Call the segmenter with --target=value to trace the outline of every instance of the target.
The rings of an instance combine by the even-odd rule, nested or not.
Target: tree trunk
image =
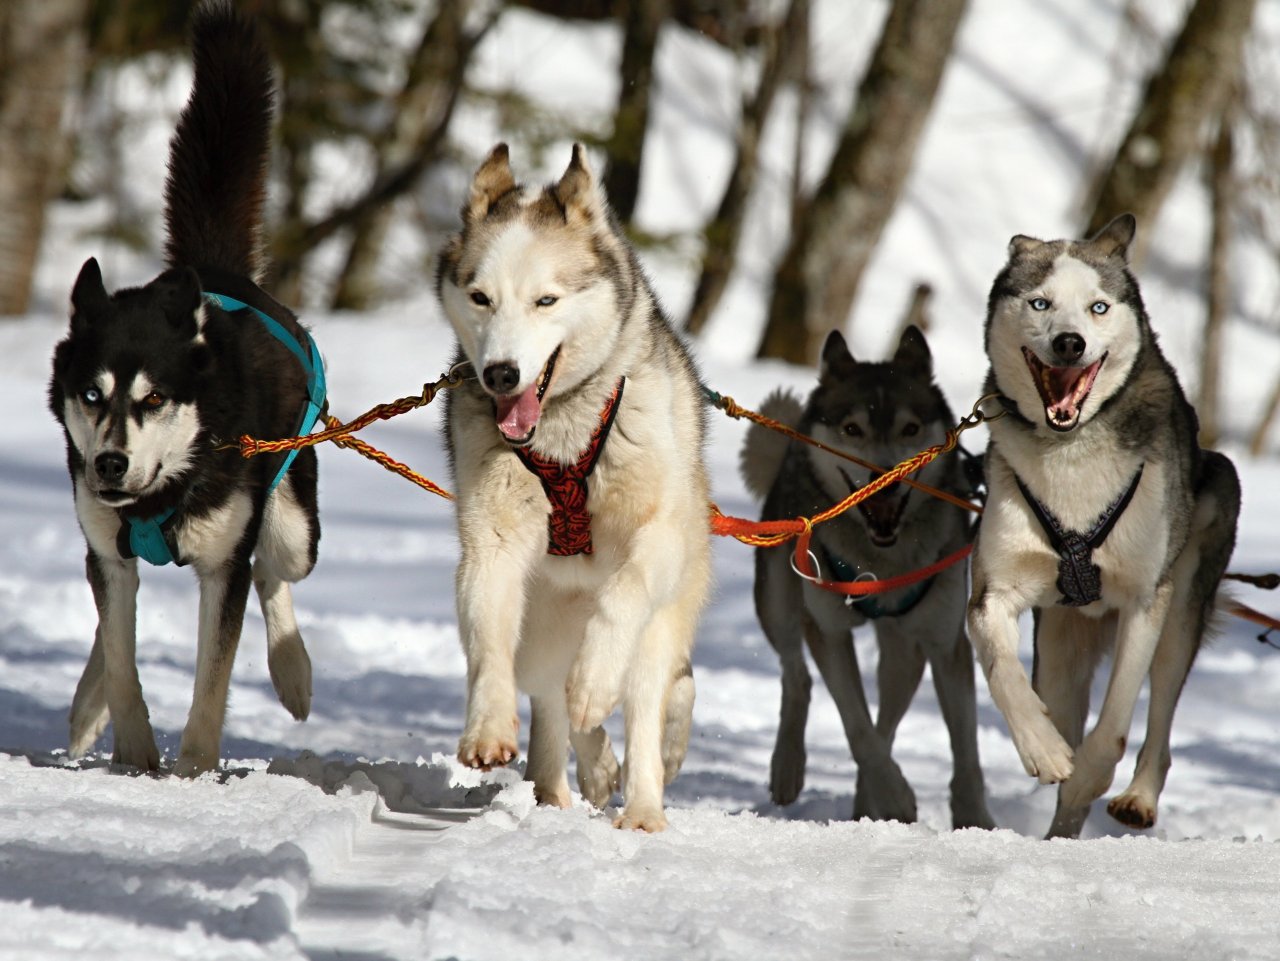
[[[439,159],[457,101],[467,62],[478,38],[469,36],[465,27],[472,0],[456,0],[441,4],[439,10],[425,30],[408,70],[403,89],[396,99],[395,118],[390,129],[373,144],[377,154],[377,179],[385,176],[388,170],[404,165],[417,157],[424,168]],[[336,286],[332,302],[333,309],[363,310],[370,306],[378,295],[377,269],[383,242],[394,215],[394,206],[387,203],[356,222],[346,262]]]
[[[816,361],[826,330],[845,325],[864,270],[898,199],[943,73],[967,0],[893,0],[873,57],[860,86],[830,166],[811,203],[807,207],[776,272],[766,327],[757,355],[807,364]]]
[[[603,180],[606,195],[619,220],[625,224],[631,221],[637,204],[652,92],[653,66],[660,26],[670,13],[670,0],[626,0],[622,3],[623,47],[619,71],[620,87],[612,135],[605,148],[609,161]]]
[[[1219,406],[1222,343],[1226,318],[1231,308],[1231,292],[1230,257],[1231,227],[1237,205],[1237,193],[1234,175],[1234,148],[1233,131],[1235,112],[1229,101],[1220,121],[1218,136],[1210,157],[1210,181],[1212,225],[1208,261],[1208,288],[1206,302],[1206,316],[1198,401],[1201,446],[1215,447],[1221,430]]]
[[[785,17],[771,27],[765,42],[764,60],[758,85],[754,95],[744,104],[738,134],[737,153],[731,174],[715,216],[704,230],[705,242],[702,270],[697,283],[687,323],[689,334],[699,334],[717,307],[733,271],[747,205],[758,173],[760,140],[778,89],[791,70],[795,45],[806,40],[810,0],[790,0]]]
[[[1108,169],[1099,177],[1090,195],[1093,199],[1084,234],[1089,237],[1116,216],[1127,211],[1137,216],[1140,228],[1130,256],[1136,263],[1142,259],[1150,231],[1145,230],[1155,219],[1185,161],[1201,151],[1200,133],[1206,121],[1220,112],[1241,69],[1243,42],[1253,16],[1256,0],[1196,0],[1163,63],[1149,80],[1140,106]]]
[[[6,0],[0,7],[0,316],[27,312],[48,202],[56,193],[64,178],[69,137],[62,121],[64,108],[84,60],[85,0]]]

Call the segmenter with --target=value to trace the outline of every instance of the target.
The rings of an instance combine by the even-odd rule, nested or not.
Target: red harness
[[[621,377],[600,415],[600,420],[588,444],[574,464],[564,465],[545,457],[528,448],[516,448],[515,452],[526,468],[540,480],[552,509],[548,522],[548,554],[558,556],[591,555],[593,551],[591,535],[591,512],[587,510],[588,480],[602,451],[616,415],[626,379]]]

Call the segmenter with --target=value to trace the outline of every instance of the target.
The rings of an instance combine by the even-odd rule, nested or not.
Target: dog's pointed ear
[[[1130,213],[1123,213],[1116,217],[1089,239],[1088,244],[1105,257],[1119,257],[1127,263],[1128,257],[1128,249],[1136,233],[1136,217]]]
[[[565,212],[566,223],[589,223],[602,213],[604,206],[603,194],[594,177],[582,144],[574,142],[569,165],[554,188],[555,198]]]
[[[1045,242],[1027,235],[1017,234],[1010,239],[1008,246],[1008,255],[1010,259],[1030,253],[1043,246]]]
[[[154,292],[165,315],[174,329],[188,336],[194,337],[201,331],[204,322],[202,285],[195,270],[190,267],[179,267],[165,271],[149,284],[148,288]]]
[[[482,221],[497,200],[516,187],[509,160],[509,149],[507,143],[497,143],[475,173],[470,189],[468,201],[462,212],[464,222],[469,224]]]
[[[925,337],[915,325],[908,325],[902,334],[896,351],[890,364],[898,371],[916,373],[932,377],[932,356]]]
[[[833,373],[836,369],[852,365],[856,362],[850,351],[844,338],[839,330],[833,329],[826,337],[822,350],[820,364],[820,377],[825,378]]]
[[[94,318],[102,315],[109,303],[109,295],[106,290],[99,265],[95,258],[91,257],[83,264],[71,291],[72,321],[73,326],[91,322]]]

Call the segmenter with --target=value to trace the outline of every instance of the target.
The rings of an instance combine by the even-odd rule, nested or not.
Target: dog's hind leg
[[[70,735],[68,753],[72,759],[83,757],[89,751],[105,729],[110,717],[107,700],[103,649],[100,626],[96,631],[90,655],[77,686],[69,715]]]
[[[781,669],[781,701],[779,725],[770,766],[770,796],[774,804],[785,806],[794,802],[803,788],[806,763],[805,733],[811,696],[812,680],[805,660],[803,632],[799,613],[802,602],[798,579],[789,570],[785,548],[759,549],[756,562],[755,601],[758,618],[767,639],[779,656]]]
[[[159,755],[143,697],[136,664],[136,596],[139,583],[136,560],[101,559],[91,549],[87,561],[88,577],[98,611],[105,693],[113,729],[113,762],[143,771],[153,771],[159,769]]]
[[[1099,620],[1089,618],[1070,608],[1056,606],[1036,610],[1033,648],[1034,654],[1032,677],[1033,688],[1044,703],[1054,725],[1073,751],[1082,743],[1090,706],[1091,682],[1099,661],[1113,642],[1116,619],[1113,613]],[[1089,804],[1067,808],[1060,788],[1051,836],[1077,837],[1089,812]]]
[[[933,681],[941,712],[948,729],[953,760],[953,775],[950,784],[950,804],[953,828],[958,829],[970,827],[994,829],[996,825],[987,808],[985,793],[985,785],[978,752],[974,668],[974,657],[963,627],[959,624],[954,642],[949,648],[931,652],[930,659]]]
[[[266,625],[269,674],[281,704],[298,720],[305,720],[309,714],[312,694],[312,665],[297,624],[289,583],[303,579],[314,567],[319,532],[314,512],[306,510],[295,493],[295,475],[291,471],[268,498],[264,510],[253,569],[253,581]],[[313,470],[301,473],[299,482],[314,488]],[[298,468],[304,465],[299,457]]]
[[[899,724],[906,713],[922,678],[926,659],[920,645],[903,631],[897,619],[886,618],[876,622],[876,635],[880,655],[877,667],[877,684],[879,703],[875,726],[887,749],[891,751]],[[892,798],[878,799],[882,782],[869,770],[859,765],[854,808],[863,811],[878,810],[893,802]]]
[[[806,609],[804,616],[805,637],[824,681],[836,704],[853,757],[858,766],[858,777],[867,779],[862,783],[875,783],[876,789],[873,795],[855,794],[853,817],[914,823],[917,817],[915,796],[897,764],[891,757],[889,748],[872,723],[849,629],[822,626]],[[832,597],[823,597],[828,604],[840,604]]]
[[[200,591],[197,661],[192,705],[182,737],[173,773],[181,777],[193,777],[215,768],[219,761],[221,736],[233,664],[239,641],[251,578],[251,569],[247,559],[232,558],[211,569],[199,569]]]
[[[607,733],[601,726],[585,732],[570,731],[570,741],[576,757],[576,778],[582,797],[596,808],[604,809],[620,785],[620,766]]]
[[[531,697],[531,716],[528,757],[525,779],[533,782],[535,798],[539,804],[545,804],[567,809],[572,802],[567,775],[567,765],[569,741],[569,725],[566,702],[562,690],[547,695]]]
[[[1233,550],[1240,495],[1234,468],[1223,455],[1206,451],[1204,480],[1197,498],[1191,538],[1173,567],[1174,600],[1151,665],[1147,734],[1137,762],[1134,778],[1128,787],[1107,805],[1110,815],[1130,827],[1149,829],[1156,822],[1158,801],[1171,763],[1170,741],[1173,716],[1183,685],[1199,650],[1210,619],[1219,583]]]
[[[1058,810],[1048,836],[1077,837],[1089,804],[1110,787],[1116,766],[1124,753],[1138,695],[1151,666],[1154,652],[1169,611],[1173,588],[1171,580],[1157,587],[1149,602],[1136,599],[1118,614],[1114,662],[1106,693],[1095,725],[1075,753],[1075,768],[1072,775],[1060,788]]]
[[[670,784],[678,774],[687,754],[695,696],[695,687],[691,664],[686,661],[672,680],[667,691],[663,728],[662,755],[664,770],[664,784]]]

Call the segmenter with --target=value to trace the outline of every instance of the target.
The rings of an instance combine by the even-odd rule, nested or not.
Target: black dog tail
[[[274,97],[272,69],[268,53],[253,23],[236,12],[229,0],[207,0],[198,6],[192,21],[194,85],[171,142],[165,193],[167,241],[165,254],[168,266],[214,267],[258,281],[262,268],[261,236]]]

